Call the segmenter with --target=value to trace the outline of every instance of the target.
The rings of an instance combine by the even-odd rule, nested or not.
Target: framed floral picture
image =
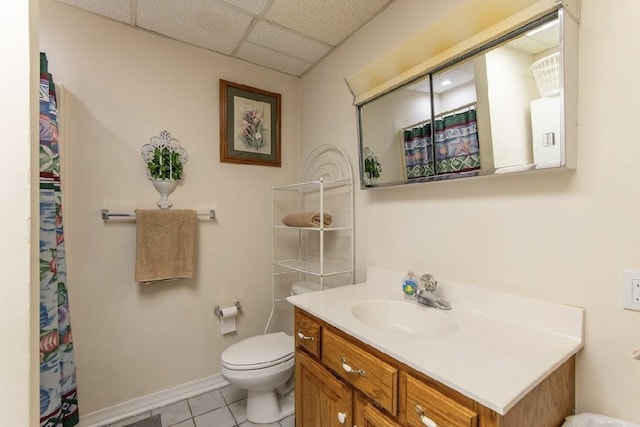
[[[281,163],[280,121],[281,103],[281,95],[252,87],[223,80],[220,80],[220,162],[262,165],[280,167]]]

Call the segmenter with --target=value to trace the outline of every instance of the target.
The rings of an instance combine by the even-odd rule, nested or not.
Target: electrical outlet
[[[624,271],[623,288],[623,308],[631,310],[640,311],[640,271],[629,271]]]

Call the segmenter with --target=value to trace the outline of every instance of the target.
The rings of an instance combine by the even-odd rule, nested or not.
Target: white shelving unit
[[[325,288],[353,284],[354,278],[354,209],[353,174],[349,160],[345,152],[335,145],[323,144],[313,149],[306,158],[301,170],[299,182],[294,184],[272,187],[272,308],[265,329],[266,334],[271,329],[293,333],[293,308],[286,300],[294,286],[321,290]],[[284,225],[282,219],[286,214],[312,212],[332,215],[331,225],[316,227],[292,227]]]
[[[272,210],[273,214],[272,241],[272,261],[274,296],[274,301],[278,302],[288,297],[292,285],[301,282],[319,290],[353,283],[354,258],[353,211],[353,185],[351,179],[327,180],[320,178],[319,180],[276,187],[272,188]],[[326,214],[332,215],[332,222],[329,226],[309,227],[293,227],[282,224],[282,219],[287,213],[318,212],[321,218]]]

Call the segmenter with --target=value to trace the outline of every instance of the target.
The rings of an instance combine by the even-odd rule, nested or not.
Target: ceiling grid
[[[220,53],[295,76],[301,76],[358,29],[374,17],[395,0],[180,0],[109,0],[58,0],[58,1],[125,24]]]

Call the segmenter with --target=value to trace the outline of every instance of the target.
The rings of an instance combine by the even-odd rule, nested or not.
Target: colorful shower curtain
[[[40,116],[40,140],[39,153],[40,175],[40,363],[40,427],[67,426],[78,425],[79,419],[72,340],[67,293],[67,284],[60,184],[60,166],[57,133],[57,117],[55,87],[52,77],[48,72],[46,54],[40,53],[40,88],[39,92]]]
[[[409,180],[435,175],[435,170],[433,158],[433,145],[431,133],[431,123],[429,122],[421,125],[417,125],[412,128],[404,130],[404,142],[406,176]]]
[[[444,118],[435,120],[435,152],[436,174],[442,174],[468,171],[480,168],[479,144],[478,141],[476,111],[473,109],[445,117]]]

